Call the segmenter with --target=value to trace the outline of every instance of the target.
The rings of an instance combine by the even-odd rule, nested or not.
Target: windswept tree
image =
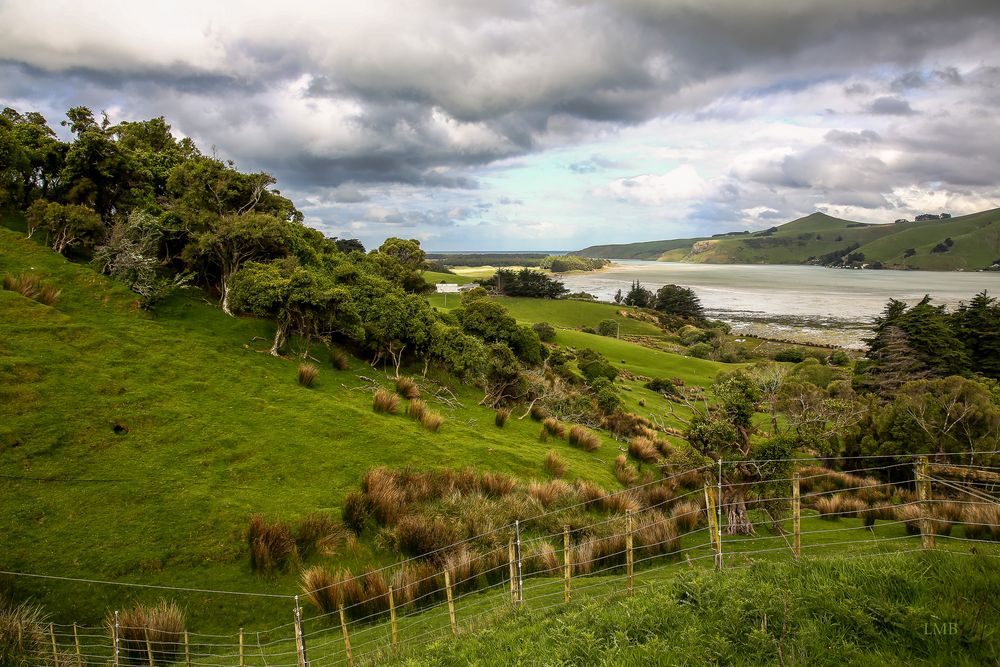
[[[47,235],[47,241],[56,252],[64,254],[72,247],[92,247],[104,232],[104,226],[99,215],[88,207],[74,204],[64,205],[39,199],[34,202],[27,212],[27,222],[29,230],[43,230]]]
[[[656,310],[668,315],[695,320],[704,320],[704,313],[699,297],[689,288],[672,284],[662,286],[657,292],[653,306]]]
[[[636,279],[632,284],[630,289],[626,295],[623,301],[625,305],[641,308],[646,308],[651,307],[654,303],[655,298],[652,292],[646,288],[641,286],[640,282]]]

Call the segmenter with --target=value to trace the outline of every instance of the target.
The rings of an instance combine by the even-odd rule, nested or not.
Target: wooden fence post
[[[513,537],[509,542],[509,564],[510,580],[511,600],[512,604],[516,604],[517,600],[516,585],[515,556]]]
[[[793,517],[793,552],[796,559],[800,558],[801,554],[801,510],[800,487],[800,472],[793,472],[792,487],[792,491],[793,499],[792,503]]]
[[[78,666],[79,664],[81,666],[85,664],[82,655],[81,647],[78,632],[77,624],[74,621],[73,626],[73,630],[74,642]]]
[[[148,662],[149,662],[149,667],[155,667],[155,663],[154,658],[151,641],[149,637],[149,629],[147,626],[144,630],[144,637],[146,646]],[[242,660],[240,667],[242,667]]]
[[[457,636],[457,626],[454,601],[451,580],[449,572],[446,568],[444,572],[447,599],[449,612],[450,623],[453,636]]]
[[[189,634],[186,629],[183,636],[184,640],[185,666],[186,667],[191,667],[190,654]]]
[[[239,631],[239,667],[245,667],[245,653],[244,632],[244,628],[240,626]]]
[[[523,604],[523,578],[522,555],[522,549],[519,525],[519,520],[515,520],[515,550],[516,562],[517,584],[517,605]]]
[[[394,601],[394,594],[391,584],[388,588],[388,597],[390,614],[391,634],[392,644],[394,648],[398,645],[398,632],[396,611]]]
[[[933,549],[935,545],[935,539],[931,519],[930,494],[931,496],[930,481],[927,470],[928,466],[928,459],[925,455],[918,459],[916,465],[915,476],[919,502],[920,514],[920,527],[923,549]]]
[[[115,619],[112,638],[113,640],[113,667],[120,667],[120,644],[119,640],[120,634],[119,611],[115,609]]]
[[[346,619],[343,605],[339,605],[339,616],[341,624],[347,660],[348,666],[353,667],[353,660]]]
[[[710,537],[710,541],[714,557],[714,564],[716,568],[721,568],[721,553],[718,536],[717,518],[714,499],[714,492],[707,482],[705,486],[706,508]]]
[[[564,526],[564,602],[569,603],[571,599],[571,590],[570,586],[571,576],[571,563],[570,540],[569,526]]]
[[[295,607],[293,611],[294,627],[297,655],[297,663],[299,667],[308,667],[308,661],[305,642],[305,638],[302,626],[302,617],[301,608],[299,602],[299,595],[294,595]]]
[[[633,596],[634,553],[633,552],[633,519],[631,510],[626,510],[626,558],[627,580],[627,591],[629,596]]]
[[[53,655],[53,659],[55,667],[60,667],[60,662],[58,652],[57,644],[54,633],[54,628],[52,622],[49,625],[49,632],[51,640],[52,646]]]

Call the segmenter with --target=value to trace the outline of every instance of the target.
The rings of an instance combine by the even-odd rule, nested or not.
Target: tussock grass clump
[[[344,606],[346,613],[353,618],[362,618],[365,614],[364,604],[367,600],[362,579],[355,577],[347,568],[332,572],[323,566],[314,566],[303,571],[301,579],[301,587],[306,598],[322,614],[335,614],[340,605]]]
[[[963,520],[964,508],[962,503],[951,501],[941,501],[934,504],[934,515],[953,524],[959,523]]]
[[[975,503],[965,505],[962,519],[965,525],[965,536],[971,539],[987,539],[991,537],[995,540],[1000,540],[1000,506],[995,504]]]
[[[26,602],[9,606],[0,601],[0,665],[22,667],[38,664],[39,659],[50,650],[44,626],[46,619],[44,612],[40,606]]]
[[[251,565],[253,571],[266,574],[278,571],[285,571],[289,564],[296,558],[296,540],[288,524],[280,521],[268,522],[262,514],[255,514],[251,516],[247,537],[250,549]]]
[[[545,470],[554,477],[561,478],[566,474],[566,462],[553,450],[548,450],[543,465]]]
[[[489,496],[499,498],[513,493],[518,484],[517,479],[509,475],[501,473],[489,472],[482,474],[480,484],[483,493]]]
[[[568,440],[571,445],[578,447],[588,452],[595,451],[601,447],[599,436],[582,426],[574,425],[569,432]]]
[[[581,500],[588,509],[603,503],[607,495],[603,488],[593,482],[587,480],[579,479],[574,482],[574,487]]]
[[[184,614],[176,603],[161,600],[154,605],[137,605],[120,613],[118,626],[119,644],[123,664],[134,664],[149,665],[148,651],[151,647],[154,665],[167,665],[179,661],[183,653]],[[113,614],[109,614],[105,621],[110,634],[114,632],[115,619]]]
[[[501,408],[496,410],[494,420],[495,425],[499,428],[503,428],[505,425],[511,414],[511,410],[508,408]]]
[[[374,516],[379,523],[385,525],[394,525],[402,515],[407,500],[406,495],[398,483],[397,475],[390,469],[383,467],[377,467],[366,471],[362,479],[362,489],[367,497],[369,506]]]
[[[636,512],[642,509],[642,501],[640,496],[633,490],[625,491],[606,495],[602,501],[602,507],[605,511],[621,513],[623,514],[628,511]]]
[[[589,574],[593,571],[594,557],[594,542],[593,538],[589,538],[582,541],[571,548],[571,569],[573,575],[585,575]]]
[[[665,482],[660,484],[650,485],[642,489],[643,501],[646,507],[657,508],[662,507],[674,499],[675,495],[673,487],[668,483]]]
[[[61,295],[61,290],[51,286],[43,286],[36,300],[48,306],[53,306],[58,300]]]
[[[39,276],[29,274],[22,274],[15,276],[11,274],[6,274],[3,279],[2,284],[4,290],[17,292],[26,298],[35,299],[39,296],[41,288]]]
[[[827,520],[836,520],[842,518],[854,518],[858,517],[860,513],[869,507],[865,502],[843,493],[838,493],[828,496],[823,496],[814,501],[813,506],[820,514],[819,518]]]
[[[630,486],[635,483],[638,477],[638,472],[634,466],[628,462],[627,458],[624,454],[620,454],[615,458],[614,470],[616,479],[624,486]]]
[[[359,617],[374,619],[389,612],[388,585],[383,572],[370,567],[366,567],[361,579],[365,600],[361,608]]]
[[[707,523],[707,519],[702,504],[695,500],[684,500],[674,505],[670,511],[670,516],[674,521],[678,529],[682,532],[690,532],[697,529],[702,525]]]
[[[396,414],[398,410],[399,400],[397,395],[379,387],[374,394],[373,399],[373,410],[378,413]]]
[[[631,439],[628,448],[629,454],[636,459],[645,463],[655,463],[658,459],[658,449],[654,441],[642,436],[636,436]]]
[[[528,486],[528,494],[546,508],[557,502],[564,497],[573,493],[573,488],[563,480],[556,479],[545,482],[531,481]]]
[[[348,370],[350,366],[349,357],[345,351],[335,347],[330,349],[329,354],[329,359],[332,367],[341,371]]]
[[[404,376],[400,376],[395,379],[395,384],[396,392],[405,399],[412,400],[418,398],[420,395],[420,391],[415,381],[410,378]]]
[[[538,405],[532,405],[529,412],[530,416],[532,420],[540,422],[544,421],[547,417],[547,412],[542,406]]]
[[[544,574],[553,574],[558,573],[561,569],[561,563],[554,547],[549,542],[535,542],[530,545],[526,551],[522,566],[525,574],[539,573]]]
[[[410,605],[420,607],[431,604],[441,596],[443,588],[443,576],[433,564],[425,563],[405,564],[393,574],[392,581],[394,596],[394,600],[399,607]]]
[[[554,437],[561,438],[565,436],[565,428],[557,419],[549,417],[543,421],[543,431],[549,435]]]
[[[370,514],[370,508],[367,499],[364,494],[356,490],[352,490],[345,497],[342,512],[342,518],[344,525],[354,533],[358,535],[362,532]]]
[[[322,512],[312,512],[299,525],[296,538],[296,545],[299,555],[304,558],[315,552],[326,552],[347,539],[345,524],[336,521],[329,514]]]
[[[896,514],[897,520],[903,521],[908,534],[913,535],[917,535],[921,534],[921,509],[919,504],[915,503],[900,506],[896,508]],[[939,535],[951,535],[952,524],[933,515],[933,513],[928,522],[930,531],[934,534]]]
[[[459,536],[453,522],[441,516],[430,517],[418,514],[403,516],[396,525],[396,541],[398,549],[404,553],[416,557],[423,557],[433,554],[440,554],[445,549],[459,540]]]
[[[440,414],[429,410],[422,414],[419,420],[423,427],[432,432],[437,432],[440,428],[444,421],[444,417]]]
[[[315,365],[309,364],[301,364],[298,368],[298,380],[299,384],[305,387],[312,387],[319,373],[319,369]]]
[[[678,551],[680,542],[678,530],[674,521],[660,512],[654,511],[640,514],[637,518],[637,522],[634,528],[634,546],[640,557],[651,557],[664,554],[671,554]]]
[[[411,400],[407,408],[407,412],[408,416],[418,421],[420,421],[428,410],[426,402],[418,398]]]

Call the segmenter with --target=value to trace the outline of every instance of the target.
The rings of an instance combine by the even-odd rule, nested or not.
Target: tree
[[[640,282],[637,280],[633,282],[631,287],[624,299],[624,305],[633,306],[640,308],[646,308],[651,306],[654,301],[654,296],[651,291],[641,286]]]
[[[56,252],[63,254],[70,248],[80,246],[86,248],[92,246],[104,231],[104,227],[100,218],[95,211],[87,207],[73,204],[64,205],[39,199],[35,201],[27,211],[27,221],[30,237],[32,230],[39,229],[47,233],[47,241]]]
[[[666,314],[690,319],[703,320],[704,316],[703,308],[697,295],[689,288],[672,284],[662,286],[657,292],[653,306],[657,310]]]
[[[537,298],[559,298],[568,291],[561,282],[553,279],[541,272],[525,268],[515,272],[514,270],[500,267],[490,279],[481,281],[481,285],[492,290],[497,293],[508,296],[519,296]]]
[[[222,296],[221,307],[226,314],[233,315],[229,303],[230,278],[247,262],[278,258],[287,254],[292,231],[290,224],[270,214],[252,212],[250,213],[225,215],[217,219],[211,228],[195,234],[184,250],[184,259],[190,265],[203,265],[210,271],[217,272],[218,282]]]
[[[424,265],[426,257],[426,253],[420,248],[420,242],[415,239],[406,240],[395,237],[390,237],[379,247],[378,252],[388,255],[397,259],[402,266],[412,271],[416,271],[422,269]]]
[[[441,322],[434,322],[430,329],[430,344],[427,350],[428,356],[440,360],[447,371],[457,377],[474,381],[479,379],[485,372],[488,360],[488,349],[479,338],[465,334],[459,327],[449,326]]]
[[[1000,306],[995,298],[989,297],[985,289],[973,298],[968,304],[962,303],[957,311],[952,316],[952,323],[958,337],[964,341],[969,353],[972,370],[995,379],[1000,378]]]
[[[619,288],[613,298],[615,303],[617,304],[621,304],[623,300],[623,297],[622,290]]]

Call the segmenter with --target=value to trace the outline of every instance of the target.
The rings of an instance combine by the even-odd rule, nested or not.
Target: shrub
[[[836,350],[830,354],[828,359],[830,364],[836,366],[846,366],[850,364],[850,357],[844,350]]]
[[[420,422],[423,427],[432,432],[437,432],[443,423],[444,421],[444,417],[438,413],[430,411],[426,411],[420,418]]]
[[[619,323],[612,319],[605,319],[600,322],[597,327],[596,330],[599,335],[610,337],[616,336],[619,331]]]
[[[571,445],[581,448],[588,452],[595,451],[601,447],[600,440],[596,434],[583,427],[578,425],[574,425],[569,432],[568,440]]]
[[[125,610],[119,614],[118,625],[119,650],[124,664],[149,665],[148,651],[151,647],[154,665],[167,665],[175,662],[180,658],[183,651],[184,615],[176,603],[160,600],[157,604],[150,606],[138,604],[133,608]],[[110,632],[115,632],[115,619],[113,613],[105,619]]]
[[[342,519],[345,526],[357,535],[361,534],[368,519],[370,511],[368,502],[365,495],[355,490],[351,490],[345,497],[342,513]]]
[[[330,348],[329,355],[330,363],[335,369],[343,371],[349,369],[349,358],[346,352],[339,348]]]
[[[680,395],[677,387],[672,380],[665,378],[653,378],[643,385],[652,391],[673,397],[679,397]]]
[[[615,459],[615,475],[619,482],[624,486],[629,486],[633,484],[638,477],[638,472],[635,467],[628,463],[626,456],[621,454]]]
[[[712,348],[708,343],[700,342],[692,345],[687,348],[687,354],[692,357],[702,359],[708,359],[712,353]]]
[[[0,665],[15,667],[26,667],[37,664],[38,657],[47,653],[47,639],[43,625],[46,621],[42,608],[37,605],[23,602],[15,606],[7,606],[0,602]],[[4,289],[7,289],[5,277]]]
[[[537,334],[539,338],[542,342],[551,342],[555,340],[556,334],[555,328],[550,324],[546,322],[540,322],[533,324],[532,328]]]
[[[422,399],[412,399],[409,403],[407,410],[408,416],[418,421],[422,419],[427,410],[427,405]]]
[[[655,463],[658,459],[658,449],[655,442],[645,437],[638,436],[632,438],[628,447],[629,454],[635,458],[645,463]]]
[[[296,557],[296,542],[289,526],[283,522],[269,522],[260,514],[251,515],[247,538],[250,548],[251,566],[253,571],[267,573],[286,570],[289,564]]]
[[[546,455],[544,462],[544,469],[554,477],[561,478],[565,475],[566,469],[566,465],[563,459],[553,450],[549,450]]]
[[[305,387],[311,387],[314,383],[319,373],[319,369],[315,366],[311,364],[301,364],[298,368],[298,380],[299,384]]]
[[[511,412],[510,408],[501,408],[496,411],[494,420],[496,427],[503,428],[510,416]]]
[[[551,417],[545,419],[543,422],[543,429],[546,433],[555,437],[563,437],[565,433],[565,430],[562,424],[556,419]]]
[[[375,412],[380,413],[396,414],[398,407],[398,397],[394,394],[384,389],[380,388],[374,393],[373,400],[373,408]]]
[[[416,383],[416,382],[409,378],[402,376],[395,378],[395,387],[398,394],[404,398],[410,400],[418,398],[420,394],[419,388]]]
[[[324,551],[334,546],[346,537],[344,524],[336,522],[329,514],[322,512],[312,512],[303,520],[298,529],[296,540],[297,551],[302,558],[315,551]]]
[[[784,362],[801,363],[808,356],[805,350],[801,348],[785,348],[776,352],[772,357],[775,361]]]

